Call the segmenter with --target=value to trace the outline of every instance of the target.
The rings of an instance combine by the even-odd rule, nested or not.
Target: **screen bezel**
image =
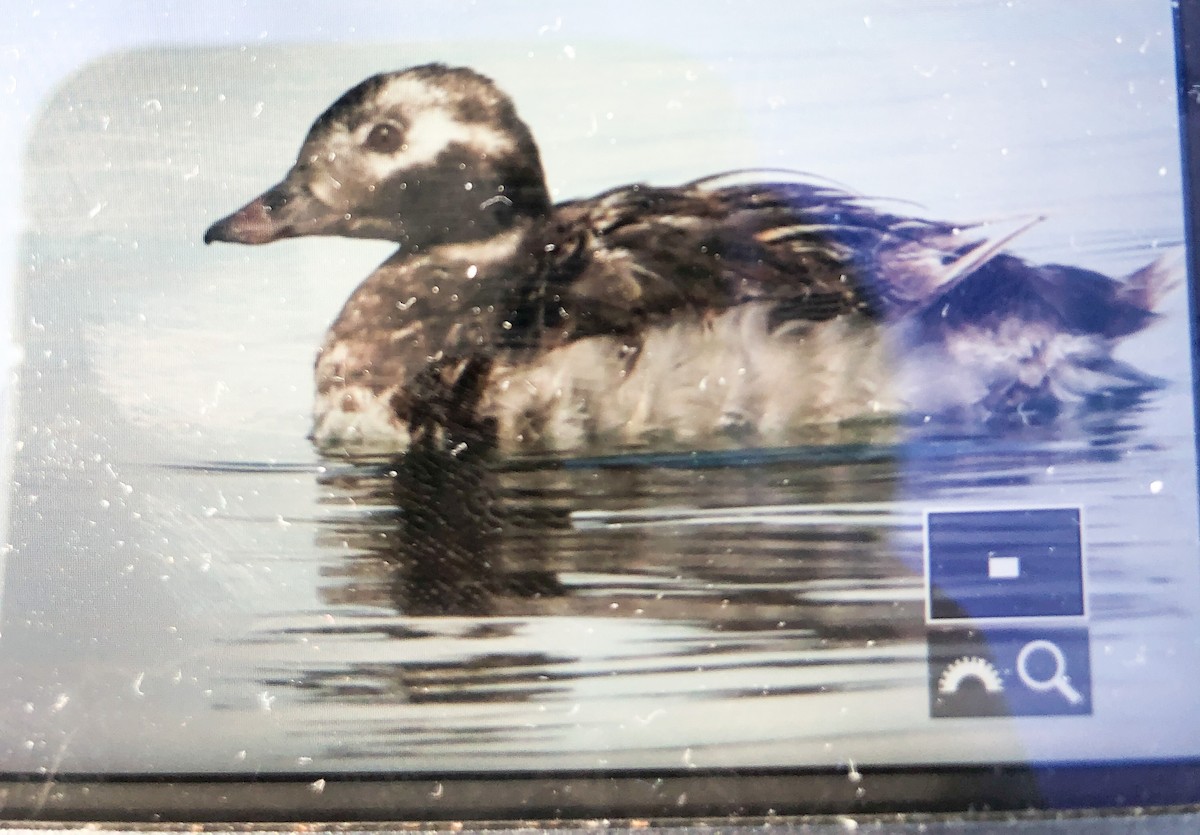
[[[1147,761],[1114,765],[1057,765],[1049,768],[1018,765],[920,768],[860,768],[852,779],[846,770],[759,770],[684,772],[563,773],[513,776],[450,774],[434,777],[351,775],[323,778],[271,775],[132,777],[69,775],[10,777],[0,782],[1,808],[14,820],[234,823],[292,822],[565,820],[590,818],[661,819],[708,817],[770,818],[774,816],[924,814],[1038,811],[1162,809],[1195,805],[1200,791],[1200,763],[1193,761]]]

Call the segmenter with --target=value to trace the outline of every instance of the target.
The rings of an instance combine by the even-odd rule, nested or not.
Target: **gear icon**
[[[1003,693],[1003,682],[997,669],[991,662],[981,656],[962,656],[947,665],[938,680],[938,692],[943,695],[957,693],[965,680],[974,679],[980,682],[987,693]]]

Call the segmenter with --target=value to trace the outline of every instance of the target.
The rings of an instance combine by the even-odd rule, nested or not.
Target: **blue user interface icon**
[[[1084,615],[1081,515],[1079,508],[932,512],[927,515],[926,541],[929,585],[928,618],[933,621]]]
[[[1045,629],[1032,628],[997,628],[938,631],[929,635],[929,667],[930,715],[936,718],[1020,715],[1087,715],[1092,712],[1089,638],[1087,628]]]

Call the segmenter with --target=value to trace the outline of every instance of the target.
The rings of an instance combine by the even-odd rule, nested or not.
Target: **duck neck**
[[[424,255],[413,258],[400,252],[380,268],[378,286],[373,276],[364,286],[368,296],[381,295],[390,318],[400,321],[421,323],[430,347],[440,347],[447,352],[487,350],[504,341],[505,321],[514,293],[521,290],[511,285],[511,276],[528,274],[537,269],[526,244],[540,221],[517,217],[503,230],[484,240],[468,240],[442,244],[429,248]]]
[[[430,230],[431,235],[424,243],[425,248],[447,244],[469,244],[506,236],[508,232],[542,222],[550,215],[552,205],[536,146],[531,143],[511,157],[455,166],[460,169],[463,182],[453,189],[463,196],[464,204],[459,211],[452,200],[444,206],[446,221],[442,227]],[[447,200],[446,191],[439,189],[443,203]],[[508,245],[498,239],[497,244]]]
[[[536,146],[522,152],[526,157],[522,164],[507,166],[502,162],[498,167],[498,182],[494,190],[493,203],[505,204],[510,214],[510,221],[514,223],[522,220],[535,221],[546,218],[550,213],[552,205]]]

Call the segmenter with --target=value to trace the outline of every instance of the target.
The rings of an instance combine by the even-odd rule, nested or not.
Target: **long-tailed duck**
[[[884,414],[956,415],[977,420],[1044,419],[1067,409],[1150,387],[1151,379],[1112,357],[1114,342],[1147,326],[1173,277],[1159,261],[1120,281],[1077,267],[1031,264],[1003,250],[1011,235],[902,215],[814,178],[727,174],[674,187],[624,186],[586,200],[551,204],[536,141],[508,98],[491,80],[471,70],[434,64],[375,76],[350,89],[316,120],[284,180],[208,229],[204,240],[259,244],[295,236],[330,235],[395,240],[401,247],[356,289],[329,330],[317,360],[313,440],[322,451],[401,451],[430,427],[469,423],[492,427],[503,449],[570,449],[601,439],[634,444],[656,436],[697,444],[736,432],[769,444],[799,426]]]

